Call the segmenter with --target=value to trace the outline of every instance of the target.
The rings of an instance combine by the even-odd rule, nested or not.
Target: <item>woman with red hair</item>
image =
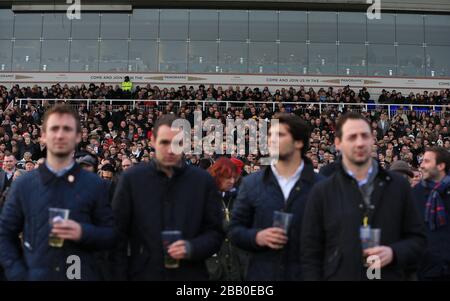
[[[238,281],[243,280],[246,267],[247,257],[243,251],[233,245],[227,236],[219,252],[207,261],[207,265],[210,276],[210,280],[215,280]],[[221,157],[207,170],[214,178],[219,190],[223,211],[223,227],[225,232],[227,232],[229,223],[231,218],[231,212],[234,201],[237,195],[237,189],[235,186],[237,180],[239,176],[238,169],[234,163],[229,159],[225,157]]]

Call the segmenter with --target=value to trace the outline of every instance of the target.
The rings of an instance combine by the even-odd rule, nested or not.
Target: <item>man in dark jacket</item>
[[[252,252],[250,260],[246,280],[302,280],[302,273],[300,267],[300,231],[305,203],[310,190],[320,177],[314,173],[312,163],[303,157],[303,150],[308,149],[309,139],[308,126],[297,116],[293,114],[281,114],[274,117],[279,120],[279,125],[272,125],[270,129],[269,147],[271,156],[278,157],[278,162],[257,173],[250,175],[243,179],[233,211],[229,232],[232,240],[239,248]],[[282,211],[293,215],[291,225],[287,233],[281,229],[273,226],[274,211]],[[275,140],[279,136],[279,149]]]
[[[450,155],[447,150],[441,147],[434,147],[429,149],[425,152],[421,166],[424,180],[416,185],[413,190],[417,205],[425,220],[428,243],[427,250],[419,267],[419,280],[450,280],[450,189]]]
[[[120,240],[118,248],[115,252],[113,266],[115,277],[119,279],[140,280],[208,280],[208,274],[204,261],[219,250],[224,238],[222,227],[222,215],[217,188],[212,177],[205,171],[186,164],[181,154],[176,154],[172,148],[172,141],[179,131],[171,128],[176,118],[172,115],[164,115],[157,120],[154,127],[152,142],[155,152],[155,160],[148,164],[143,164],[133,167],[122,174],[117,185],[113,201],[113,209],[116,217]],[[169,245],[167,254],[173,259],[179,260],[179,268],[164,268],[164,252],[161,234],[163,230],[176,230],[181,231],[182,238]]]
[[[44,117],[42,137],[48,148],[46,162],[37,169],[29,172],[13,183],[0,219],[0,261],[4,268],[8,280],[98,280],[98,275],[93,251],[112,248],[115,242],[112,211],[107,198],[107,192],[102,180],[96,175],[83,170],[72,160],[75,147],[81,136],[80,124],[76,114],[69,107],[58,105],[48,111]],[[55,223],[52,228],[49,222],[49,208],[58,208],[69,209],[69,219]],[[49,234],[64,241],[62,248],[49,246]],[[20,233],[24,233],[22,241],[18,238]]]
[[[424,250],[426,242],[423,223],[413,202],[413,198],[409,184],[402,176],[382,169],[375,160],[371,160],[371,148],[374,142],[369,122],[357,113],[349,112],[342,116],[337,122],[335,144],[342,154],[342,163],[334,174],[314,187],[310,194],[306,208],[302,234],[302,268],[306,280],[363,280],[380,278],[384,280],[399,280],[406,279],[411,267],[419,261]],[[378,246],[363,249],[360,237],[361,226],[381,229],[381,240]],[[366,256],[370,259],[378,259],[367,270],[364,266]],[[379,265],[379,275],[373,270]]]

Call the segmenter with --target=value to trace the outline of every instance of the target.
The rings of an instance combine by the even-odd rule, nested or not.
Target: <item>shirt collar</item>
[[[72,168],[75,164],[75,162],[73,161],[66,167],[58,171],[55,170],[51,167],[50,166],[46,160],[45,163],[45,164],[49,171],[53,173],[55,176],[60,177],[62,176]]]
[[[44,185],[46,185],[52,182],[53,180],[58,179],[63,179],[68,182],[72,184],[74,183],[79,174],[81,170],[80,166],[74,162],[70,170],[66,171],[64,175],[62,177],[58,176],[48,168],[47,164],[42,164],[38,167],[38,171]]]
[[[344,168],[348,175],[352,177],[358,182],[358,186],[362,186],[366,184],[368,181],[373,171],[373,165],[371,165],[368,171],[367,176],[363,179],[359,181],[358,181],[354,175],[354,173],[346,168]]]
[[[273,173],[277,179],[278,180],[282,179],[287,180],[289,180],[295,178],[299,178],[304,168],[304,161],[303,159],[300,165],[297,169],[293,175],[288,178],[286,178],[280,175],[277,170],[273,161],[271,164],[271,166],[270,166]]]

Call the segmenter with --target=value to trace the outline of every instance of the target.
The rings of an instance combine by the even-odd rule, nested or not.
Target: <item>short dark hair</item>
[[[447,174],[450,170],[450,154],[446,149],[442,147],[437,146],[435,147],[431,147],[426,149],[426,152],[433,152],[436,156],[436,164],[439,164],[444,163],[445,165],[445,173]]]
[[[171,127],[173,123],[177,118],[175,115],[171,114],[164,114],[166,115],[161,115],[156,121],[154,125],[152,133],[155,139],[157,138],[158,131],[161,126],[165,125],[169,127]]]
[[[359,113],[350,111],[341,116],[338,120],[336,125],[335,136],[340,139],[342,139],[343,131],[343,127],[345,123],[349,120],[361,120],[365,121],[368,126],[372,134],[372,128],[370,123],[365,117],[360,114]]]
[[[274,119],[278,119],[279,123],[287,125],[289,133],[290,133],[295,141],[302,141],[304,145],[301,151],[303,157],[309,149],[309,145],[310,129],[306,122],[298,116],[294,114],[286,113],[278,113],[274,115]]]
[[[71,116],[75,119],[76,123],[76,129],[77,133],[81,133],[81,124],[79,118],[77,114],[72,108],[67,105],[63,104],[57,104],[45,112],[43,119],[42,127],[42,131],[45,132],[46,130],[47,123],[50,116],[54,114],[67,114]]]

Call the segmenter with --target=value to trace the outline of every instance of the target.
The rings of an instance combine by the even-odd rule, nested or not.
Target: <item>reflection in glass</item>
[[[218,53],[218,46],[217,42],[198,42],[197,41],[189,43],[189,72],[198,73],[214,73],[219,71],[216,71]]]
[[[0,40],[0,71],[11,71],[11,64],[12,46],[12,42],[8,40]]]
[[[449,58],[450,48],[449,46],[429,46],[425,48],[426,54],[426,58],[427,76],[442,77],[450,77],[450,62]]]
[[[256,73],[274,74],[278,73],[277,63],[278,59],[277,50],[277,44],[274,42],[252,42],[249,46],[249,73]]]
[[[396,62],[395,47],[392,45],[369,45],[368,50],[368,76],[396,76]]]
[[[42,44],[41,70],[46,71],[69,71],[69,42],[66,40],[44,40]]]
[[[219,72],[224,73],[247,73],[248,71],[247,67],[248,61],[248,44],[244,42],[221,42],[219,45]]]
[[[159,47],[159,72],[187,72],[187,43],[182,41],[161,41]]]
[[[130,44],[129,55],[129,71],[142,72],[148,72],[152,71],[154,72],[158,71],[157,67],[158,57],[157,53],[158,49],[157,41],[152,40],[132,40]]]
[[[74,40],[71,42],[70,61],[70,71],[74,72],[77,71],[98,71],[98,67],[99,43],[97,40]]]
[[[414,45],[399,45],[397,50],[398,62],[398,76],[424,76],[425,71],[424,60],[424,49],[422,45],[418,46]]]
[[[354,75],[367,76],[367,69],[366,46],[363,44],[340,44],[338,50],[339,57],[338,60],[339,64],[338,71],[340,75]]]
[[[39,40],[18,40],[14,42],[13,51],[13,70],[18,71],[39,71],[40,56],[41,44]]]
[[[305,43],[283,43],[283,42],[279,44],[279,74],[307,74],[307,47]]]
[[[337,74],[337,47],[334,42],[333,44],[313,44],[309,45],[309,73],[318,75],[325,74]]]
[[[102,40],[100,44],[100,52],[99,71],[115,72],[118,71],[128,71],[128,40]]]

